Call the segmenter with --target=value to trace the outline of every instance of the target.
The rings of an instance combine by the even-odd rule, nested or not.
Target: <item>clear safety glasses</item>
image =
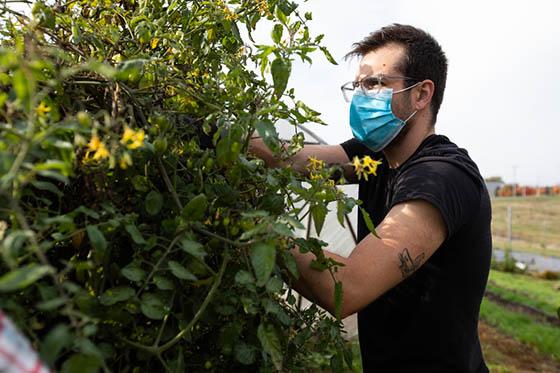
[[[368,76],[358,81],[350,81],[341,86],[341,91],[346,102],[350,102],[354,94],[358,91],[363,94],[370,96],[374,96],[379,93],[382,89],[387,88],[387,83],[391,80],[405,80],[407,83],[407,89],[409,83],[419,82],[422,79],[400,76],[394,76],[381,74],[374,76]]]

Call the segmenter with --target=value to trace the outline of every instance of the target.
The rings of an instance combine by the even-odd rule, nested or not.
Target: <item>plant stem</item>
[[[203,314],[210,302],[213,298],[221,282],[226,268],[230,258],[228,253],[226,252],[219,271],[215,280],[211,288],[203,302],[193,318],[185,328],[183,329],[174,337],[168,342],[158,348],[157,353],[161,353],[167,350],[172,347],[182,339],[192,328],[200,318]]]
[[[218,239],[235,247],[244,247],[249,246],[254,243],[252,242],[254,241],[249,241],[245,243],[240,242],[232,240],[217,234],[195,225],[193,225],[192,228],[202,234]]]
[[[151,271],[146,278],[145,282],[144,283],[136,293],[136,297],[138,297],[145,288],[163,261],[171,251],[172,249],[175,245],[183,236],[185,232],[186,231],[180,231],[175,238],[174,238],[158,261],[154,266]]]
[[[16,216],[16,218],[23,229],[24,230],[30,233],[29,238],[33,252],[39,260],[41,264],[52,268],[47,258],[41,250],[37,241],[35,232],[31,228],[27,222],[25,215],[18,203],[11,195],[0,188],[0,194],[4,195],[9,201],[12,211]],[[55,274],[51,272],[50,276],[60,296],[68,303],[70,300]],[[70,320],[72,326],[78,325],[78,323],[71,313],[67,312],[66,314]]]
[[[168,190],[172,195],[175,204],[179,210],[178,212],[181,213],[183,209],[183,207],[175,190],[171,182],[160,157],[157,157],[157,161],[159,169],[160,172],[163,178]]]

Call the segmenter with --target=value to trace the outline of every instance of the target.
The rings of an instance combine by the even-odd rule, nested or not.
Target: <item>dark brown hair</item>
[[[353,48],[345,57],[359,56],[362,57],[366,54],[390,43],[396,43],[405,47],[405,56],[399,67],[403,75],[421,80],[428,79],[433,81],[435,86],[435,91],[431,103],[432,115],[433,113],[432,123],[435,123],[440,106],[443,99],[446,82],[448,62],[444,52],[439,44],[431,35],[424,31],[409,25],[394,24],[384,27],[370,34],[361,41],[357,43],[353,44]],[[410,81],[406,85],[412,85],[415,81]]]

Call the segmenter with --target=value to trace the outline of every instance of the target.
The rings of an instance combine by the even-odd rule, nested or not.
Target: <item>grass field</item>
[[[532,361],[548,361],[549,366],[560,367],[560,327],[551,324],[536,317],[535,313],[541,313],[552,318],[556,317],[558,307],[560,307],[560,281],[545,280],[526,275],[506,273],[492,270],[489,277],[488,291],[497,294],[503,301],[498,302],[487,297],[483,300],[480,317],[486,323],[502,334],[529,347],[525,352],[525,355],[536,354]],[[519,352],[512,351],[508,354],[507,347],[504,353],[504,346],[485,345],[485,354],[494,371],[512,371],[510,367],[516,368],[516,356]],[[524,306],[530,306],[536,312],[524,312]],[[541,371],[536,369],[531,371]]]
[[[542,255],[560,256],[560,196],[540,196],[538,197],[496,197],[492,199],[492,206],[493,218],[492,227],[494,242],[494,247],[506,248],[508,244],[507,235],[507,213],[508,205],[512,210],[512,250],[538,253]]]
[[[489,281],[487,289],[499,295],[504,299],[536,308],[545,314],[553,317],[557,316],[557,310],[560,305],[560,281],[553,281],[527,276],[496,271],[492,270],[490,274]]]

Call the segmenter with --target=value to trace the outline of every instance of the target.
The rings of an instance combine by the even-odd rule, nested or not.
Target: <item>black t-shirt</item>
[[[357,140],[352,139],[341,144],[350,159],[367,155],[383,162],[378,169],[377,176],[359,182],[359,196],[375,225],[379,225],[391,208],[399,203],[418,199],[427,201],[439,210],[447,227],[447,238],[431,257],[413,274],[370,304],[358,313],[358,329],[364,372],[488,372],[483,358],[477,330],[480,305],[487,281],[491,256],[491,207],[487,190],[476,165],[470,158],[466,150],[459,148],[445,136],[431,135],[425,139],[411,157],[398,168],[390,169],[382,153],[375,153]],[[360,213],[358,223],[359,241],[369,233]]]

